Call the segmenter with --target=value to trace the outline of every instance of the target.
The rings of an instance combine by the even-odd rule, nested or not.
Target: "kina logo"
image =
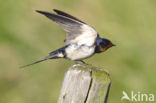
[[[153,99],[155,99],[154,96],[155,98],[154,94],[150,93],[146,94],[148,93],[144,93],[138,92],[134,93],[134,91],[131,91],[130,95],[128,95],[124,90],[122,93],[123,95],[121,99],[122,101],[125,100],[137,102],[137,101],[140,102],[148,102],[148,103],[156,100]]]

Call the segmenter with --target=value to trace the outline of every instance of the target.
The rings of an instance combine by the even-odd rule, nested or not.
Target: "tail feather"
[[[68,45],[63,47],[50,53],[49,56],[46,57],[37,61],[27,65],[22,66],[19,68],[23,68],[36,64],[46,60],[50,59],[63,58],[65,56],[64,52],[66,51],[64,51],[66,47],[68,47]]]
[[[53,57],[54,56],[50,55],[46,57],[37,61],[30,64],[25,65],[20,67],[21,68],[23,68],[36,64],[49,59],[52,59]]]

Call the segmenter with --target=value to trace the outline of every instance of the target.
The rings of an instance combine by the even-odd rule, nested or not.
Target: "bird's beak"
[[[114,44],[112,44],[112,46],[117,46]]]

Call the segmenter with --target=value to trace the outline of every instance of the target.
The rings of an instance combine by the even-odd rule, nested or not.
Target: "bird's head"
[[[102,40],[101,38],[97,40],[96,45],[95,52],[98,53],[106,51],[107,49],[113,46],[115,46],[110,40],[106,39],[103,38]]]

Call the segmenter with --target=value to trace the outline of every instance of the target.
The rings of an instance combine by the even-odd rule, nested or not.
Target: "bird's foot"
[[[82,60],[79,61],[83,64],[88,64],[86,63]]]
[[[81,60],[78,61],[74,61],[76,65],[77,64],[90,65]]]

